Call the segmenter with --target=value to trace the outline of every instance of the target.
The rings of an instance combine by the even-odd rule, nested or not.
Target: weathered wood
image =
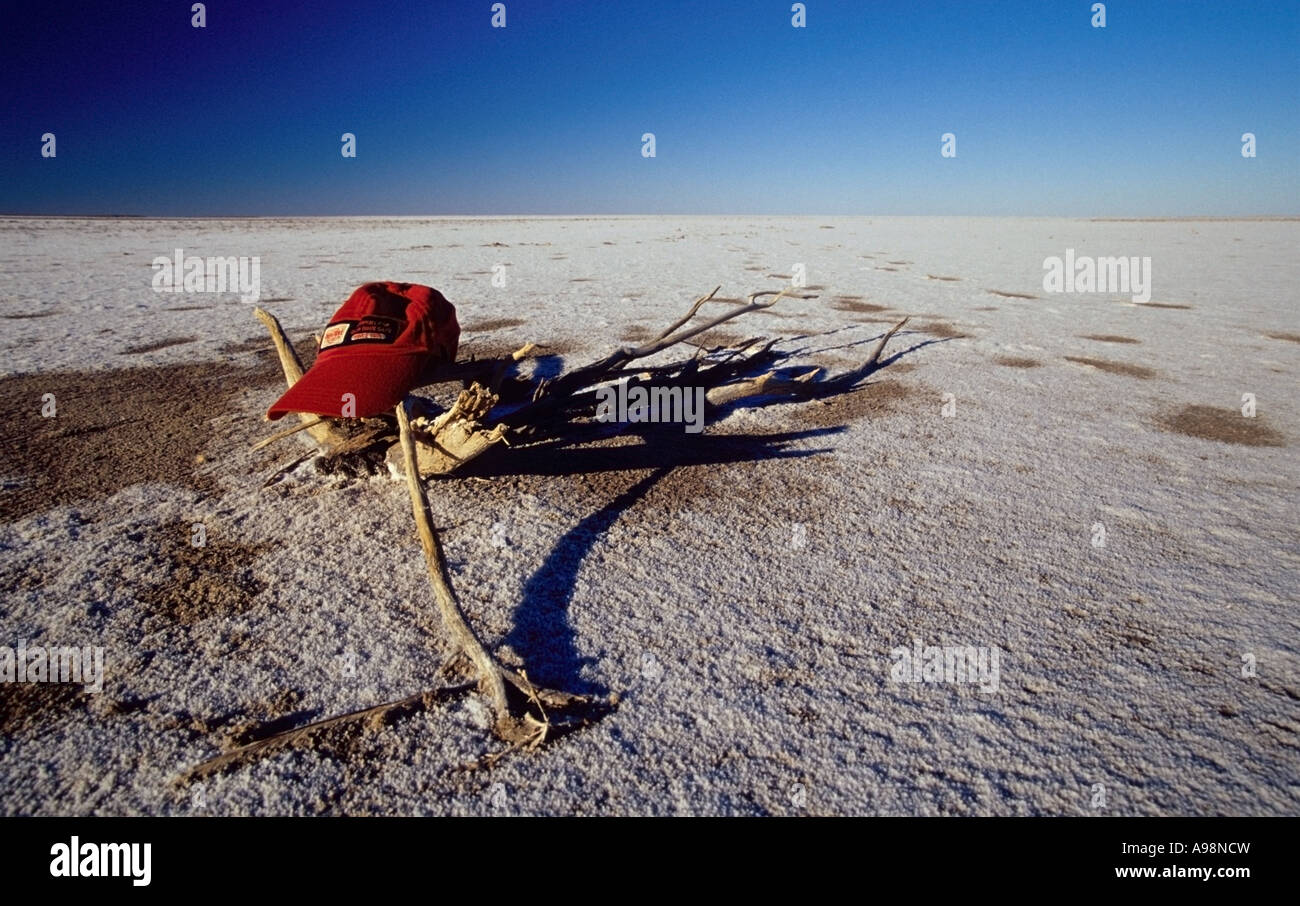
[[[521,445],[589,432],[598,386],[627,378],[642,379],[667,386],[704,387],[710,414],[745,399],[760,397],[813,397],[839,391],[860,381],[877,369],[885,345],[906,322],[905,318],[885,333],[859,369],[828,377],[819,367],[793,378],[781,378],[771,370],[754,373],[777,357],[772,343],[753,338],[726,349],[712,349],[708,366],[702,365],[701,350],[684,361],[647,367],[636,364],[744,315],[769,308],[794,291],[790,288],[751,293],[745,304],[698,323],[692,323],[705,305],[713,301],[719,287],[697,298],[686,313],[644,345],[623,347],[596,361],[553,378],[534,382],[530,400],[494,418],[502,383],[513,366],[533,354],[536,347],[531,342],[505,357],[445,365],[428,377],[431,384],[463,379],[468,385],[450,409],[411,418],[419,474],[424,477],[451,475],[498,444]],[[331,418],[303,427],[332,458],[382,442],[390,444],[387,459],[391,473],[401,475],[403,454],[393,430],[376,429],[361,439],[349,438]],[[269,329],[290,387],[302,375],[301,365],[275,318],[259,308],[254,311]],[[408,397],[407,405],[417,410],[427,407],[422,397]],[[304,422],[315,417],[302,415]]]
[[[259,307],[255,307],[253,313],[268,329],[280,361],[287,386],[291,387],[302,378],[304,370],[295,350],[285,334],[278,320],[270,313]],[[316,443],[325,448],[336,446],[346,440],[346,436],[332,425],[329,420],[306,413],[297,413],[299,420],[304,423],[305,428]]]
[[[338,421],[300,413],[301,428],[276,433],[268,442],[305,429],[328,456],[346,456],[387,442],[389,468],[407,483],[413,513],[443,631],[455,656],[463,656],[473,670],[475,683],[422,693],[295,728],[222,754],[192,769],[183,779],[191,780],[313,738],[323,730],[362,721],[372,724],[449,695],[467,694],[476,689],[488,699],[494,713],[493,734],[509,745],[506,750],[486,755],[474,766],[487,766],[508,753],[542,744],[555,733],[585,725],[591,714],[618,703],[616,694],[606,702],[533,685],[522,670],[516,673],[503,668],[473,632],[458,603],[430,512],[423,477],[451,474],[498,444],[520,445],[590,432],[599,387],[624,379],[703,389],[710,413],[755,396],[811,398],[849,391],[878,368],[885,345],[907,322],[904,318],[883,335],[860,367],[833,376],[816,367],[795,377],[780,377],[772,365],[781,359],[772,342],[751,339],[724,349],[699,350],[684,361],[653,366],[633,365],[746,314],[771,307],[791,290],[751,293],[748,303],[698,324],[691,324],[703,306],[714,300],[718,288],[696,299],[687,313],[645,345],[622,348],[586,366],[533,385],[531,399],[494,418],[504,381],[514,365],[531,355],[536,348],[530,343],[508,356],[443,366],[428,382],[465,381],[467,385],[450,409],[441,412],[413,395],[395,409],[395,425],[383,421],[350,438]],[[303,368],[277,319],[258,307],[253,313],[267,326],[289,387],[302,378]]]

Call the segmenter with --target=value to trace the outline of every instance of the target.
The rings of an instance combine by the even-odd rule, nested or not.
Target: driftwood
[[[745,399],[814,399],[853,390],[878,368],[886,343],[907,323],[905,318],[883,334],[859,367],[831,377],[814,367],[796,376],[784,376],[773,366],[784,358],[773,343],[755,339],[727,347],[701,348],[683,360],[651,366],[639,363],[747,314],[769,308],[794,290],[756,292],[721,315],[696,322],[700,310],[714,299],[720,287],[697,299],[686,314],[644,345],[623,347],[601,359],[548,380],[526,381],[516,376],[517,366],[537,352],[531,342],[508,356],[454,363],[431,375],[429,383],[461,382],[464,388],[450,409],[438,411],[422,398],[411,395],[390,417],[345,420],[302,415],[299,426],[273,434],[258,447],[302,431],[308,433],[326,461],[382,453],[392,474],[406,481],[443,631],[453,650],[452,661],[465,664],[472,680],[281,732],[226,752],[192,769],[182,780],[197,778],[318,737],[323,731],[359,721],[374,726],[444,698],[476,691],[487,699],[493,711],[493,734],[508,746],[470,767],[490,764],[506,753],[540,745],[560,733],[582,726],[617,704],[617,696],[599,700],[535,686],[524,672],[503,668],[477,637],[460,610],[429,509],[423,480],[433,476],[450,476],[494,447],[525,448],[540,443],[570,445],[630,428],[597,421],[599,389],[624,380],[629,387],[703,388],[708,421]],[[289,387],[302,377],[303,369],[278,320],[260,308],[254,312],[269,331]]]
[[[770,308],[791,290],[763,291],[749,295],[748,302],[718,316],[692,325],[701,308],[713,300],[720,287],[696,299],[689,311],[652,340],[640,346],[620,348],[604,358],[548,381],[522,382],[515,380],[503,391],[503,384],[519,363],[531,357],[538,348],[531,342],[508,356],[458,363],[432,375],[429,383],[462,382],[466,387],[448,411],[433,411],[422,397],[407,398],[420,476],[451,475],[498,444],[520,447],[544,441],[582,440],[589,435],[597,408],[597,387],[622,380],[632,387],[705,388],[709,417],[742,400],[760,397],[814,398],[848,390],[876,370],[886,342],[907,322],[905,318],[886,333],[860,368],[829,378],[816,368],[794,378],[778,376],[776,370],[761,370],[780,358],[771,342],[750,341],[721,351],[710,361],[698,355],[672,364],[637,368],[638,363],[749,313]],[[403,472],[396,420],[385,418],[365,430],[349,429],[342,419],[324,419],[283,433],[307,430],[329,458],[383,446],[393,475]],[[290,387],[303,371],[276,318],[259,308],[254,311],[270,331]],[[315,416],[301,416],[305,423]]]

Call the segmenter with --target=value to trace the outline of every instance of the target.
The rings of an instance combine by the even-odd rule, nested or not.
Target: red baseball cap
[[[333,316],[322,337],[319,354],[309,370],[268,410],[267,417],[275,420],[289,412],[303,412],[333,417],[368,417],[394,408],[417,384],[424,369],[435,362],[450,362],[455,358],[460,332],[454,308],[438,290],[419,284],[376,282],[360,286]]]

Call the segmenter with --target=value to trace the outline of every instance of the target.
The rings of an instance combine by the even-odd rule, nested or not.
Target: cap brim
[[[302,412],[331,417],[369,417],[393,409],[415,385],[429,358],[425,353],[398,353],[355,354],[322,356],[312,366],[267,412],[267,418],[275,420],[290,412]],[[343,412],[349,402],[355,404]]]

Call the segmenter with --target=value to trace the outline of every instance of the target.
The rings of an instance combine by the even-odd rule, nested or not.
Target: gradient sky
[[[1111,2],[1105,30],[1090,27],[1090,1],[884,3],[806,0],[808,28],[791,28],[791,2],[507,0],[507,28],[490,28],[491,2],[208,2],[206,30],[190,27],[190,2],[88,3],[28,2],[3,4],[0,213],[204,215],[701,213],[1137,216],[1300,214],[1300,2]],[[957,158],[940,157],[940,135],[957,135]],[[1242,158],[1240,135],[1257,135],[1258,158]],[[339,155],[344,131],[357,134],[357,158]],[[57,159],[40,157],[44,132],[57,134]],[[644,132],[656,133],[657,158],[640,156]]]

